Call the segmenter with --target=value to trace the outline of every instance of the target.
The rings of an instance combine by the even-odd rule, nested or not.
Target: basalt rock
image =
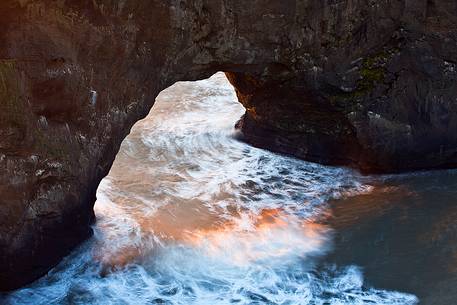
[[[147,115],[158,93],[176,81],[203,79],[218,71],[225,70],[247,112],[239,124],[247,142],[321,163],[349,165],[368,171],[392,171],[456,166],[457,161],[457,3],[453,0],[341,0],[337,1],[301,0],[3,0],[0,7],[0,290],[14,289],[43,275],[76,245],[90,235],[97,186],[109,170],[122,141],[134,123]]]

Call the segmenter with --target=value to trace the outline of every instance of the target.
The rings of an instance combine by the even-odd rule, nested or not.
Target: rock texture
[[[203,79],[218,71],[225,71],[236,89],[240,101],[248,111],[238,124],[248,142],[317,162],[354,166],[366,171],[392,171],[456,166],[457,159],[457,2],[453,0],[108,0],[2,0],[0,6],[0,290],[14,289],[43,275],[76,245],[91,234],[90,224],[95,220],[92,209],[98,184],[108,172],[122,141],[136,121],[146,116],[159,92],[177,81]]]

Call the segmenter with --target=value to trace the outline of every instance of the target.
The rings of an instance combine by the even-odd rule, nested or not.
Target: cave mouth
[[[194,82],[179,82],[161,92],[148,116],[137,123],[123,143],[109,174],[99,186],[95,211],[94,237],[74,251],[46,276],[25,289],[20,289],[7,296],[7,303],[19,304],[25,299],[36,304],[48,304],[51,297],[53,302],[79,304],[95,303],[107,299],[138,303],[204,304],[227,300],[243,303],[261,302],[301,304],[304,298],[326,301],[347,300],[349,290],[351,300],[362,302],[368,295],[375,303],[387,300],[391,303],[414,304],[417,299],[411,295],[362,287],[363,275],[358,266],[330,267],[316,270],[313,266],[329,252],[332,238],[328,225],[321,221],[329,214],[326,202],[339,194],[363,194],[369,187],[353,171],[343,168],[327,167],[277,154],[251,146],[239,140],[234,125],[245,112],[224,73],[217,73],[208,79]]]
[[[209,78],[201,81],[180,81],[162,91],[158,96],[148,116],[135,124],[130,133],[124,140],[108,175],[100,184],[94,209],[98,220],[95,230],[107,236],[112,235],[116,230],[115,237],[128,234],[121,225],[112,230],[113,222],[120,223],[127,218],[130,225],[124,228],[129,231],[134,227],[141,237],[138,243],[154,234],[168,240],[180,239],[185,232],[206,229],[221,220],[217,211],[213,211],[198,195],[226,173],[230,172],[230,166],[242,156],[232,156],[226,152],[244,144],[237,141],[237,132],[234,127],[236,122],[244,113],[244,108],[237,100],[234,89],[223,72],[218,72]],[[119,242],[108,238],[104,243],[108,248]],[[120,257],[116,250],[109,250],[109,256]],[[124,251],[122,246],[119,251]]]

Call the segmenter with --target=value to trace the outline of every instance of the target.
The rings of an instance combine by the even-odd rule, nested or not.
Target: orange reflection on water
[[[137,262],[150,255],[158,248],[167,243],[182,242],[187,232],[196,231],[205,228],[217,227],[221,222],[220,218],[214,211],[210,211],[201,201],[194,200],[165,205],[152,212],[139,209],[131,209],[127,203],[119,206],[114,210],[112,205],[104,209],[101,203],[97,208],[97,212],[99,216],[118,219],[112,222],[106,224],[100,223],[99,225],[102,229],[103,239],[103,243],[97,246],[94,251],[94,259],[101,262],[105,269],[113,270],[121,268],[131,263]],[[125,217],[118,217],[122,215]]]
[[[265,209],[258,215],[250,213],[242,215],[238,218],[228,221],[220,227],[188,232],[185,242],[199,249],[203,249],[205,253],[215,257],[222,257],[229,260],[233,263],[242,265],[250,262],[287,256],[288,255],[298,255],[307,254],[316,250],[320,250],[325,240],[323,233],[327,230],[324,226],[313,222],[300,220],[294,216],[286,214],[282,209]]]
[[[137,262],[146,256],[150,256],[157,245],[151,237],[159,237],[161,244],[181,244],[189,246],[206,255],[214,257],[222,257],[233,264],[242,265],[261,260],[278,258],[290,255],[306,255],[321,248],[326,239],[324,235],[326,227],[308,220],[304,221],[279,209],[265,209],[258,214],[251,212],[243,213],[226,220],[216,216],[207,209],[196,210],[194,205],[189,205],[186,213],[173,213],[184,209],[178,207],[159,211],[151,218],[136,212],[135,218],[141,229],[141,237],[122,247],[116,248],[106,244],[99,249],[93,257],[102,263],[104,272],[121,268],[131,263]]]

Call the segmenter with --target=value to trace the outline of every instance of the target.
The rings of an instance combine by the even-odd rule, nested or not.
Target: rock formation
[[[313,161],[357,167],[367,172],[376,172],[451,167],[457,165],[457,2],[453,0],[104,0],[2,0],[0,7],[0,290],[14,289],[43,275],[76,245],[91,234],[90,224],[94,221],[93,207],[98,183],[108,172],[122,141],[134,123],[147,115],[159,92],[177,81],[203,79],[218,71],[226,72],[246,110],[246,114],[238,124],[247,140],[253,144]]]

